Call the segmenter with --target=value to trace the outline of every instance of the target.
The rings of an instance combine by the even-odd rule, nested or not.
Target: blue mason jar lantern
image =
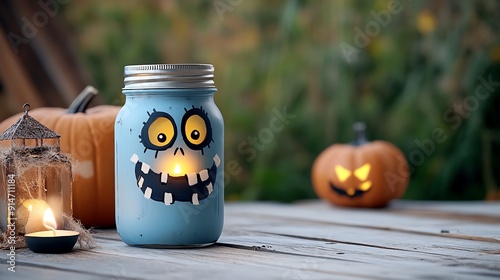
[[[115,154],[116,224],[118,232],[123,241],[129,245],[153,247],[193,247],[210,245],[217,241],[222,231],[223,223],[223,182],[223,118],[215,104],[213,97],[216,90],[213,80],[214,66],[206,64],[158,64],[125,66],[125,86],[122,93],[126,96],[126,101],[116,118],[115,127]]]

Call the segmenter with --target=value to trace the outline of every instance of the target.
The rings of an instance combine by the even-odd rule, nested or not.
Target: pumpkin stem
[[[354,136],[354,140],[352,143],[353,145],[358,146],[368,143],[368,141],[366,138],[366,126],[364,122],[357,122],[353,124]]]
[[[92,86],[88,85],[76,98],[69,107],[67,111],[68,114],[85,113],[86,110],[89,104],[92,100],[97,94],[98,92],[99,91]]]

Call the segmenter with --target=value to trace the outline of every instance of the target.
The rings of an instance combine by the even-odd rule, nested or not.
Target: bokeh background
[[[312,1],[286,0],[137,1],[101,0],[75,1],[62,0],[22,1],[1,0],[0,17],[4,35],[1,44],[0,119],[18,112],[26,97],[36,106],[68,106],[84,85],[91,84],[99,89],[101,98],[95,102],[122,105],[123,67],[130,64],[165,63],[212,63],[216,70],[216,102],[225,117],[226,200],[274,200],[287,202],[315,197],[310,180],[310,170],[315,157],[330,144],[351,142],[353,137],[352,124],[358,121],[366,122],[368,138],[391,141],[408,157],[412,177],[405,199],[499,199],[500,163],[500,112],[500,2],[493,0],[469,1],[436,0],[366,1],[328,0]],[[284,129],[269,135],[269,121],[285,111],[290,116],[283,121]],[[436,129],[444,131],[447,139],[440,144],[431,140]],[[47,20],[41,15],[39,11],[45,11]]]

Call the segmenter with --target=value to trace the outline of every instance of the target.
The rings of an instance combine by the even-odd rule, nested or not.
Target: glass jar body
[[[159,89],[123,89],[127,101],[117,116],[115,124],[115,158],[116,224],[118,232],[124,242],[130,245],[156,247],[185,247],[202,246],[214,243],[219,238],[222,231],[224,211],[223,144],[224,129],[222,116],[214,102],[213,96],[217,89],[213,88]]]

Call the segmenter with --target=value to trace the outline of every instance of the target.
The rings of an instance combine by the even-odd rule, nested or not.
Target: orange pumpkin
[[[72,192],[73,202],[73,216],[81,221],[86,226],[114,227],[115,223],[114,194],[114,122],[120,107],[116,106],[102,105],[87,109],[88,104],[97,92],[92,88],[86,88],[68,109],[58,108],[38,108],[30,111],[30,115],[46,126],[61,135],[60,142],[62,151],[71,155],[75,161],[73,168],[74,179]],[[20,118],[22,112],[7,119],[0,124],[0,131],[4,131]]]
[[[393,199],[401,197],[405,193],[409,179],[408,165],[402,152],[391,143],[384,141],[367,142],[364,134],[364,124],[355,124],[356,140],[353,144],[335,144],[329,147],[319,155],[313,165],[312,172],[312,181],[316,194],[321,198],[325,199],[334,204],[342,206],[361,207],[384,207]]]

